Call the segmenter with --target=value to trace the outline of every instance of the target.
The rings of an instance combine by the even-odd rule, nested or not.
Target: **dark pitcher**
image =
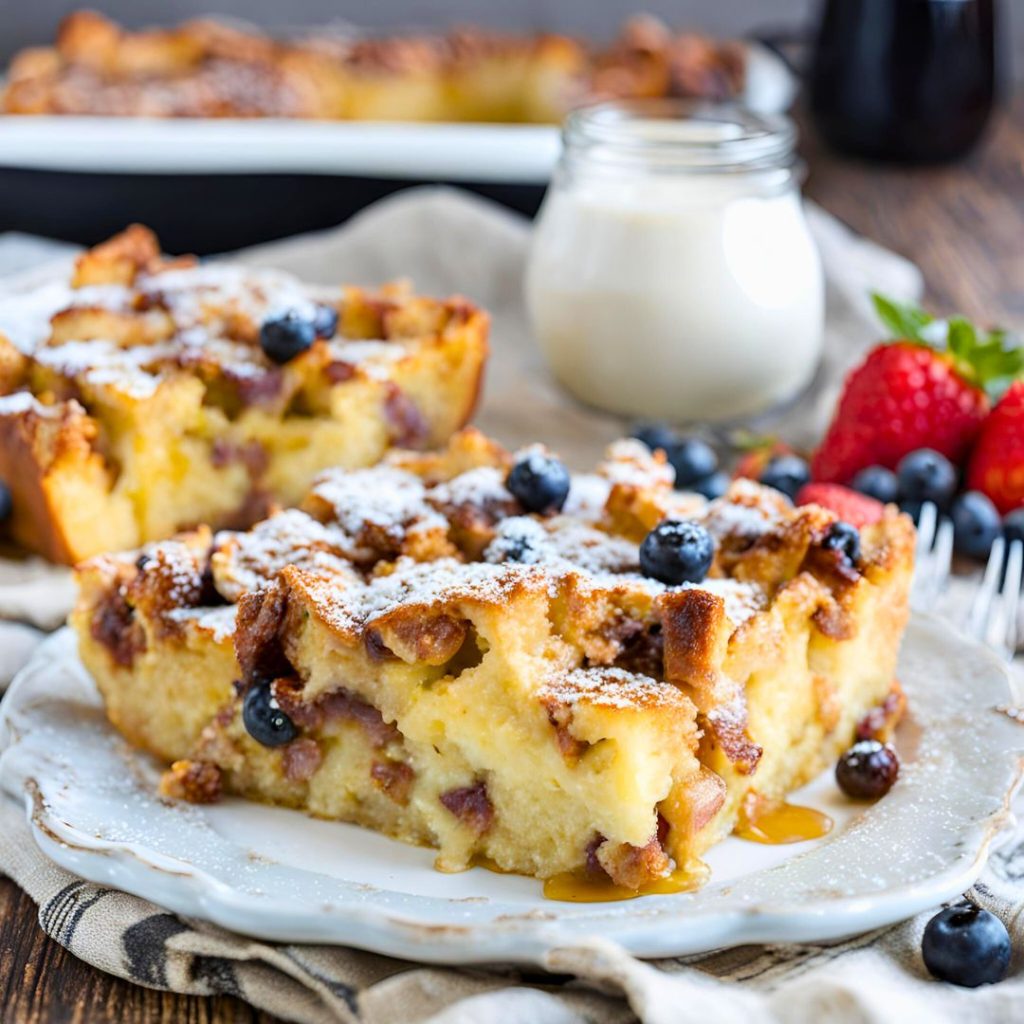
[[[995,0],[826,0],[810,70],[810,107],[819,131],[834,148],[851,154],[907,162],[947,161],[965,154],[981,135],[993,106],[996,87]]]

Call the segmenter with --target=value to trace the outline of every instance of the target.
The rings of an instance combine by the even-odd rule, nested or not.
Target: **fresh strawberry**
[[[1003,515],[1024,505],[1024,381],[1016,381],[1007,391],[984,422],[968,466],[967,485],[971,490],[980,490],[989,497]]]
[[[878,522],[882,518],[885,506],[875,499],[859,493],[839,484],[812,482],[801,488],[796,497],[796,505],[817,504],[832,511],[844,521],[858,528]]]
[[[846,483],[866,465],[879,465],[892,469],[907,453],[926,446],[940,452],[956,464],[962,464],[990,408],[991,397],[1024,370],[1024,353],[1008,344],[1002,331],[982,332],[961,317],[937,322],[915,307],[898,305],[875,295],[876,309],[897,340],[874,347],[863,363],[848,375],[832,423],[811,462],[813,480]]]

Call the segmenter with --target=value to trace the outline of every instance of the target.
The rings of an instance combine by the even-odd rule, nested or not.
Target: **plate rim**
[[[25,777],[24,804],[33,837],[44,854],[61,866],[98,884],[110,884],[187,917],[202,918],[227,929],[274,941],[351,945],[382,954],[435,963],[542,963],[549,951],[580,941],[580,928],[610,928],[609,936],[640,957],[679,956],[751,942],[826,941],[864,932],[911,916],[961,893],[977,879],[997,838],[1013,817],[1010,805],[1024,772],[1024,735],[1011,746],[1005,742],[997,750],[1008,759],[1002,804],[980,819],[965,824],[966,852],[924,879],[887,886],[880,892],[787,900],[775,897],[743,908],[688,908],[681,914],[666,904],[589,904],[590,913],[559,919],[556,908],[547,916],[534,908],[480,922],[440,923],[425,911],[412,912],[342,899],[314,915],[290,913],[280,899],[255,906],[251,895],[213,876],[205,868],[154,852],[158,863],[135,843],[98,838],[84,833],[51,811],[34,776]],[[1003,677],[1008,701],[1012,694],[1009,670],[995,654],[957,634],[954,643],[965,644]],[[8,717],[12,701],[0,708],[0,748],[17,746]],[[915,627],[940,628],[948,637],[950,625],[928,616],[914,615]],[[46,642],[19,677],[27,677],[34,663],[45,658],[62,631]],[[409,896],[413,906],[427,897]],[[1013,729],[1021,727],[1000,715]],[[6,749],[0,757],[0,770],[5,762]],[[994,710],[984,705],[978,713]]]
[[[547,182],[560,150],[559,129],[552,125],[388,122],[327,122],[293,119],[212,119],[0,114],[0,168],[107,174],[171,175],[286,174],[340,175],[405,180],[439,178],[452,181],[543,186]]]

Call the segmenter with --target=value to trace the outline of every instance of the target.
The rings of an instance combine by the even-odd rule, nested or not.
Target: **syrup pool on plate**
[[[743,807],[734,834],[741,838],[769,845],[786,844],[821,838],[828,834],[833,826],[832,820],[827,814],[810,807],[791,804],[781,801],[762,801]]]
[[[546,880],[543,889],[545,898],[556,901],[579,902],[601,902],[627,900],[642,896],[690,892],[700,888],[708,882],[711,874],[707,865],[699,860],[635,890],[616,885],[609,880],[596,878],[584,872],[564,872]],[[791,804],[782,800],[749,802],[742,812],[734,832],[737,837],[768,845],[781,845],[823,838],[832,830],[833,822],[829,815],[810,807]]]

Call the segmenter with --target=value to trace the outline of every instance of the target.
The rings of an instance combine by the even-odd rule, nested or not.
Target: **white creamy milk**
[[[589,173],[585,157],[580,168],[561,172],[549,192],[536,227],[526,281],[526,298],[538,341],[559,381],[580,400],[618,414],[675,421],[728,422],[752,416],[795,397],[810,381],[820,359],[823,323],[823,279],[818,255],[808,231],[793,173],[785,166],[761,166],[749,171],[723,168],[651,172],[633,167]],[[698,132],[683,133],[688,147],[709,130],[702,122]]]

